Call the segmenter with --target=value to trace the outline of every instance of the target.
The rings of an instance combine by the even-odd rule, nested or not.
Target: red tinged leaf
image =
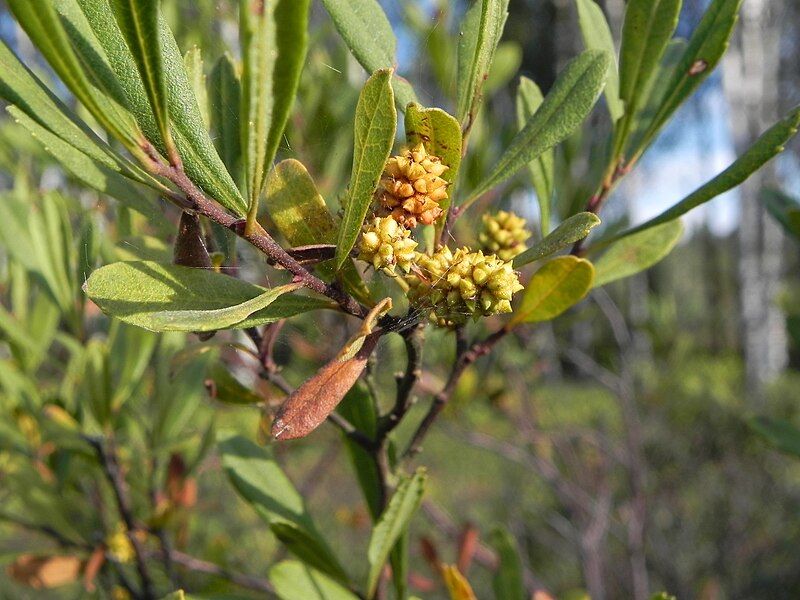
[[[96,548],[90,556],[85,565],[83,575],[83,581],[84,589],[88,592],[94,592],[96,589],[95,581],[105,561],[105,549],[103,545]]]
[[[467,574],[471,565],[478,546],[479,537],[479,533],[476,527],[471,524],[466,524],[463,529],[459,538],[457,568],[462,574]]]
[[[296,439],[306,436],[319,426],[332,412],[356,382],[366,367],[367,362],[383,332],[377,330],[363,338],[363,342],[355,353],[350,351],[351,344],[336,358],[321,369],[291,394],[280,408],[272,424],[271,433],[274,438],[280,440]]]

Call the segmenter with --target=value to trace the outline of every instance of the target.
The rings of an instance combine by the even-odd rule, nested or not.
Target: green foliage
[[[463,204],[469,205],[490,189],[512,176],[521,168],[572,134],[589,114],[605,84],[612,59],[604,52],[586,51],[567,65],[554,86],[541,105],[511,142],[487,177],[478,186]]]
[[[298,561],[284,561],[272,567],[269,572],[269,577],[275,589],[277,596],[283,600],[294,600],[300,598],[311,600],[355,600],[359,598],[353,594],[334,580],[323,573]]]
[[[508,531],[502,528],[497,528],[492,533],[490,539],[491,544],[498,554],[499,565],[493,580],[493,588],[495,597],[510,600],[524,600],[526,596],[522,565],[516,541]]]
[[[289,284],[267,290],[228,276],[202,269],[143,261],[114,263],[94,271],[85,284],[86,293],[103,311],[126,322],[154,331],[211,331],[233,327],[247,327],[271,322],[307,311],[325,307],[329,304],[317,299],[289,296],[281,300],[280,296],[298,290],[299,284]]]
[[[394,97],[391,84],[391,70],[379,70],[372,75],[365,85],[360,95],[355,117],[355,141],[350,185],[344,207],[344,215],[340,226],[336,251],[336,268],[341,268],[355,244],[394,142],[397,122],[397,115],[394,105]]]
[[[368,554],[369,572],[366,585],[368,596],[372,597],[377,587],[380,574],[391,551],[409,525],[412,517],[421,503],[426,478],[425,469],[419,468],[413,476],[403,478],[398,485],[385,510],[375,525],[369,543]]]
[[[338,581],[346,581],[346,575],[335,556],[322,538],[306,508],[302,497],[275,461],[271,453],[246,439],[228,432],[221,432],[218,437],[218,443],[227,475],[238,492],[258,513],[269,525],[274,534],[303,562],[333,577]]]
[[[323,4],[329,13],[337,29],[352,53],[368,73],[394,68],[396,64],[396,38],[392,30],[391,25],[377,0],[323,0]],[[399,109],[403,111],[408,104],[417,101],[413,88],[406,80],[394,75],[392,79],[394,94]]]
[[[563,256],[549,261],[536,272],[529,282],[521,301],[509,323],[509,327],[528,322],[539,322],[553,319],[584,298],[592,287],[594,276],[594,268],[589,261],[572,256]]]
[[[540,228],[542,236],[547,236],[550,230],[550,217],[555,175],[555,157],[554,148],[545,151],[538,157],[528,163],[528,167],[534,189],[536,193],[540,212]],[[540,89],[533,81],[525,77],[521,77],[517,93],[516,104],[518,125],[520,130],[524,129],[528,122],[540,108],[544,99]]]
[[[612,243],[607,251],[595,262],[596,276],[594,283],[596,288],[616,280],[631,276],[644,270],[659,262],[671,251],[683,235],[683,226],[680,220],[673,220],[629,235]]]
[[[476,120],[476,113],[481,102],[484,83],[488,77],[494,57],[508,14],[509,0],[478,0],[468,10],[461,25],[461,35],[458,47],[457,76],[457,101],[456,118],[461,124],[471,125]]]
[[[643,224],[616,236],[612,239],[619,239],[677,219],[691,210],[736,187],[745,181],[755,172],[770,160],[784,150],[786,144],[797,132],[800,125],[800,107],[797,107],[782,120],[763,133],[749,149],[724,171],[707,183],[696,190],[672,207]]]
[[[773,217],[779,222],[787,233],[797,239],[800,239],[800,201],[777,190],[767,189],[762,192],[761,201]]]
[[[169,122],[168,105],[161,48],[158,42],[158,26],[159,4],[158,0],[111,0],[111,7],[122,34],[132,55],[141,79],[161,136],[161,141],[171,158],[176,152],[172,139]]]
[[[592,229],[600,224],[600,220],[594,213],[582,212],[568,218],[547,236],[532,246],[514,259],[514,266],[520,267],[553,254],[588,236]]]
[[[576,0],[579,18],[579,24],[586,49],[593,49],[605,51],[612,56],[617,56],[610,28],[601,8],[594,0]],[[615,64],[611,69],[605,88],[606,99],[610,115],[613,122],[617,122],[625,113],[625,106],[619,94],[620,90],[619,76]]]

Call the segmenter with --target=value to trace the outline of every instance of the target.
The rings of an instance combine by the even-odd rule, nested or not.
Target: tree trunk
[[[746,365],[746,380],[748,391],[757,397],[765,384],[785,368],[788,358],[785,318],[776,303],[783,263],[783,235],[779,227],[759,204],[759,194],[775,177],[774,167],[768,166],[745,183],[742,189],[741,216],[739,239],[740,316],[742,343]],[[742,152],[778,117],[779,46],[781,22],[779,18],[782,2],[778,0],[749,0],[743,5],[739,32],[725,65],[725,86],[731,109],[732,125],[737,152]]]

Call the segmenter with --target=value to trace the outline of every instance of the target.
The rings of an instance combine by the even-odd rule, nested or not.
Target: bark
[[[758,196],[762,188],[775,180],[774,166],[769,165],[742,186],[741,220],[739,234],[740,322],[748,391],[756,398],[764,385],[784,369],[788,360],[785,318],[776,301],[783,269],[783,234],[779,227],[760,205]],[[741,154],[778,116],[779,47],[782,0],[751,0],[743,4],[739,31],[725,65],[725,86],[731,109],[732,125],[737,152]]]

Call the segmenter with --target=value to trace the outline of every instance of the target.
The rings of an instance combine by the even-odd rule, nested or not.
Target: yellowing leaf
[[[441,568],[444,581],[450,595],[451,600],[477,600],[477,597],[468,581],[458,570],[456,566],[452,565],[445,565]]]
[[[508,326],[512,327],[525,322],[539,322],[553,319],[584,298],[592,286],[594,278],[594,268],[589,261],[572,256],[564,256],[553,259],[536,272],[527,285],[521,302]]]

